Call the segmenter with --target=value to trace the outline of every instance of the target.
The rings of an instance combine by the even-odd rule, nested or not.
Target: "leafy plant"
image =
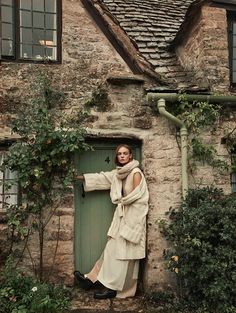
[[[180,296],[196,304],[203,304],[207,306],[209,312],[222,313],[236,312],[236,226],[234,222],[236,218],[236,195],[225,196],[221,189],[210,187],[200,189],[190,190],[186,199],[179,210],[170,210],[171,223],[168,225],[162,222],[162,230],[166,237],[171,243],[174,249],[166,250],[165,255],[168,261],[168,267],[176,274],[179,284],[179,288]]]
[[[218,157],[217,152],[213,145],[209,144],[204,141],[204,133],[209,132],[213,135],[216,130],[221,114],[221,109],[220,105],[215,104],[211,104],[207,102],[202,102],[194,101],[191,103],[187,100],[185,94],[179,95],[179,100],[175,107],[169,110],[182,121],[183,121],[188,130],[189,136],[189,141],[188,145],[189,149],[189,165],[192,170],[196,169],[199,162],[202,164],[208,164],[214,168],[218,169],[222,172],[228,170],[229,166],[226,161],[223,160]]]
[[[11,206],[7,207],[7,212],[9,228],[12,232],[12,239],[20,238],[25,239],[25,247],[29,248],[27,244],[29,236],[37,229],[39,237],[39,268],[34,268],[36,275],[42,280],[43,278],[44,258],[43,254],[45,230],[51,218],[54,214],[64,194],[70,190],[73,182],[76,171],[73,160],[75,152],[80,152],[91,148],[85,142],[85,130],[71,122],[70,118],[65,113],[58,110],[58,103],[64,102],[64,96],[61,91],[53,88],[50,76],[45,73],[40,73],[34,85],[33,95],[26,104],[25,103],[12,123],[12,131],[20,136],[20,140],[10,147],[3,164],[3,169],[8,169],[17,172],[17,182],[20,186],[22,194],[22,202],[17,206]]]
[[[0,285],[0,304],[1,302],[0,311],[2,313],[56,313],[64,312],[69,307],[71,295],[70,290],[61,286],[52,286],[54,285],[39,282],[34,278],[25,274],[19,270],[15,270],[11,259],[9,259],[6,265]]]

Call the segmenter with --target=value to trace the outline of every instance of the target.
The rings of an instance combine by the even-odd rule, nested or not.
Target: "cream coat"
[[[139,168],[135,167],[130,172],[126,178],[122,180],[118,178],[117,169],[110,172],[92,173],[84,174],[85,181],[84,186],[85,191],[100,190],[106,190],[110,189],[111,202],[117,205],[110,228],[109,229],[107,235],[115,239],[116,239],[116,258],[122,260],[128,260],[141,259],[145,257],[146,229],[146,218],[148,211],[148,201],[149,195],[145,179],[143,174]],[[122,197],[122,188],[128,190],[132,190],[133,176],[136,171],[140,173],[142,178],[140,184],[132,191]],[[126,188],[123,187],[125,183]]]

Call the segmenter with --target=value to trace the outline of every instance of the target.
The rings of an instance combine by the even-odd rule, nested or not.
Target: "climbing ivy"
[[[24,101],[18,113],[12,121],[11,126],[13,132],[19,135],[19,140],[10,147],[3,164],[2,170],[8,169],[12,171],[16,171],[18,175],[17,182],[19,184],[22,196],[22,202],[18,205],[6,207],[9,227],[13,239],[23,239],[25,243],[23,250],[27,250],[31,258],[35,273],[41,281],[43,279],[44,259],[43,251],[44,247],[44,238],[46,227],[57,209],[64,194],[71,189],[76,170],[74,167],[73,156],[75,152],[81,152],[90,148],[85,142],[85,130],[78,124],[74,124],[66,114],[59,109],[59,104],[65,101],[64,94],[58,89],[52,85],[52,81],[50,75],[46,72],[39,72],[36,77],[32,87],[32,97],[29,97],[28,101]],[[37,230],[39,238],[39,249],[40,253],[39,260],[33,260],[28,246],[29,236]],[[40,267],[35,266],[38,262]]]
[[[171,110],[174,115],[182,121],[183,121],[188,130],[190,140],[189,143],[189,165],[192,170],[196,169],[198,163],[207,164],[222,171],[229,169],[228,163],[218,157],[216,149],[212,143],[207,143],[203,136],[206,131],[211,135],[214,135],[220,120],[222,109],[220,105],[216,104],[212,104],[208,102],[202,102],[194,101],[190,103],[186,98],[185,94],[180,95],[176,106]]]

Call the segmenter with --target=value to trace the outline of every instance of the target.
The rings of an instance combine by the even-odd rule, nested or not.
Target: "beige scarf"
[[[110,194],[112,202],[112,203],[116,204],[120,203],[120,201],[122,197],[122,180],[126,178],[131,172],[133,169],[139,166],[139,162],[137,160],[133,160],[131,161],[122,167],[121,166],[117,166],[117,171],[116,175],[113,176],[113,181],[111,187]]]

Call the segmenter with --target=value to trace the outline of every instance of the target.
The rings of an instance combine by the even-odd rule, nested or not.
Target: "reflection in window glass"
[[[1,14],[0,18],[2,37],[1,35],[2,45],[2,56],[9,60],[19,56],[23,59],[36,59],[48,57],[52,60],[57,60],[57,48],[58,27],[57,4],[62,2],[57,2],[57,0],[20,0],[16,1],[10,0],[0,0]],[[20,18],[15,20],[15,16]],[[15,44],[15,39],[18,42]]]
[[[45,31],[40,29],[33,29],[33,43],[36,44],[40,44],[40,41],[43,40],[44,40],[45,36]]]
[[[49,0],[45,1],[45,11],[48,12],[56,13],[56,0]]]
[[[43,59],[45,56],[44,46],[35,46],[37,45],[33,46],[33,58],[35,58],[37,60]]]
[[[12,4],[12,0],[1,0],[1,4],[4,5],[10,5],[11,6]]]
[[[236,173],[235,172],[231,174],[231,180],[232,192],[236,192]]]
[[[12,15],[13,17],[12,11],[12,7],[10,7],[2,6],[1,9],[1,21],[4,22],[12,23]]]
[[[47,47],[46,50],[46,56],[51,60],[55,60],[57,58],[56,53],[56,48],[54,47],[55,48],[51,48]]]
[[[31,0],[20,0],[20,9],[24,9],[31,10]]]
[[[48,41],[50,42],[46,44],[49,45],[55,45],[57,44],[56,31],[46,31],[46,35],[45,37],[46,41]]]
[[[32,29],[25,28],[21,28],[21,34],[20,41],[23,43],[32,43]]]
[[[4,39],[8,38],[13,39],[12,24],[7,24],[3,23],[2,26],[2,38],[6,38]]]
[[[2,55],[7,56],[13,56],[13,41],[11,40],[2,40]]]
[[[33,27],[44,28],[44,13],[33,13]]]
[[[54,14],[46,14],[46,28],[49,29],[56,29],[56,15]]]
[[[44,0],[33,0],[33,11],[44,11],[44,5]],[[46,3],[48,0],[45,1]]]
[[[21,44],[20,55],[20,57],[27,59],[28,58],[32,59],[32,45],[29,45]]]
[[[27,27],[32,27],[32,17],[31,12],[25,11],[20,11],[20,26]]]
[[[15,183],[9,188],[7,188],[7,184],[14,182],[17,178],[17,173],[7,169],[3,171],[1,171],[0,180],[1,189],[0,190],[0,210],[5,210],[9,205],[13,205],[17,204],[18,200],[18,187],[17,183]],[[1,152],[0,157],[0,164],[2,164],[4,158],[4,154],[5,153]]]

